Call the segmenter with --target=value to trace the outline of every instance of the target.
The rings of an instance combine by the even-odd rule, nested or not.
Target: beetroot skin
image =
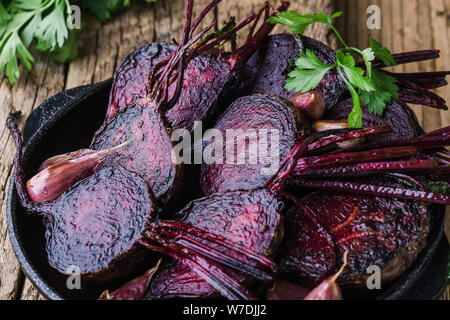
[[[165,126],[159,111],[149,106],[134,105],[117,113],[104,124],[96,133],[91,145],[92,149],[99,150],[112,147],[130,141],[126,146],[105,157],[100,167],[121,167],[142,177],[148,184],[152,192],[162,205],[168,205],[178,194],[183,172],[183,166],[175,164],[172,160],[172,150],[173,144],[170,137],[170,133]]]
[[[337,261],[341,261],[344,254],[348,249],[348,264],[338,281],[341,286],[362,289],[366,288],[367,272],[369,266],[375,265],[381,268],[382,285],[388,284],[408,269],[425,245],[430,223],[430,218],[426,206],[420,202],[407,201],[377,197],[370,197],[336,193],[324,193],[316,192],[308,195],[300,200],[305,213],[316,220],[328,233],[332,237],[336,251]],[[291,251],[294,257],[288,256],[283,259],[288,262],[297,259],[302,262],[311,257],[299,255],[302,251]],[[308,224],[298,226],[297,232],[293,228],[290,234],[296,234],[299,239],[305,238],[305,233],[312,232],[304,229]],[[324,263],[319,254],[319,259],[316,259],[318,265],[328,270],[328,263]],[[309,280],[317,281],[313,273]],[[316,235],[309,240],[315,242]],[[337,271],[336,266],[332,273]],[[308,247],[315,244],[308,244]],[[316,250],[312,252],[321,252]]]
[[[283,204],[278,197],[271,191],[263,189],[249,192],[238,191],[221,193],[191,202],[180,212],[176,216],[182,222],[202,229],[233,241],[237,244],[265,256],[273,256],[283,235],[283,225],[280,213],[283,208]],[[158,271],[151,283],[147,296],[148,299],[159,299],[177,297],[188,297],[193,298],[217,296],[217,292],[194,273],[181,263],[167,264]],[[232,272],[234,278],[241,282],[249,278],[236,272]]]
[[[286,34],[278,34],[269,36],[244,66],[239,74],[240,83],[242,87],[238,92],[237,96],[243,96],[263,92],[280,96],[288,100],[296,93],[288,91],[284,88],[288,74],[295,65],[295,61],[299,55],[299,47],[297,42],[293,35],[285,33]],[[340,97],[345,91],[346,87],[334,68],[325,75],[325,77],[317,88],[322,91],[325,99],[327,109],[332,108],[338,101]],[[334,51],[319,41],[306,37],[301,37],[304,48],[312,50],[322,62],[329,64],[334,64],[336,59]]]
[[[250,155],[258,156],[259,149],[250,150],[248,145],[244,151],[234,147],[234,162],[226,158],[226,144],[235,144],[235,139],[227,140],[226,131],[232,129],[242,129],[242,134],[238,135],[243,139],[247,139],[246,134],[254,130],[258,147],[262,146],[261,129],[274,130],[279,130],[279,156],[279,162],[274,169],[277,170],[282,161],[287,157],[299,137],[307,131],[307,122],[293,105],[288,101],[273,95],[263,94],[256,94],[251,96],[240,98],[234,102],[218,121],[214,128],[220,130],[224,138],[223,154],[224,158],[223,164],[203,164],[201,171],[201,184],[203,192],[207,195],[222,191],[237,190],[253,190],[263,187],[274,173],[263,174],[261,170],[270,166],[258,159],[256,163],[250,164]],[[267,135],[267,154],[269,157],[272,146],[272,137]],[[245,152],[245,163],[236,164],[238,156]],[[254,148],[256,143],[252,143]]]

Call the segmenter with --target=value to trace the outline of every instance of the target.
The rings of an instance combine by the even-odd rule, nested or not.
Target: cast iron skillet
[[[30,115],[25,124],[23,132],[25,142],[24,155],[24,164],[26,176],[30,177],[44,160],[55,155],[79,149],[88,146],[96,129],[100,127],[104,119],[112,81],[108,80],[101,83],[75,88],[61,93],[47,100]],[[82,283],[81,290],[67,290],[67,277],[54,270],[48,263],[45,249],[44,228],[40,217],[35,215],[27,214],[18,202],[14,183],[10,184],[7,205],[7,216],[9,232],[14,250],[24,272],[41,292],[45,296],[50,299],[95,299],[106,288]],[[382,291],[376,291],[365,297],[376,299],[437,299],[446,287],[446,272],[448,244],[443,231],[445,206],[433,206],[433,224],[429,237],[427,246],[422,252],[414,264],[402,277]]]

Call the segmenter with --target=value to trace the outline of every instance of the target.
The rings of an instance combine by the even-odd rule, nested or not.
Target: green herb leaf
[[[42,19],[41,23],[34,35],[38,40],[37,44],[35,48],[41,51],[54,51],[55,49],[63,47],[65,42],[68,37],[68,31],[65,14],[67,9],[65,3],[62,1],[58,1],[55,5],[52,11]]]
[[[360,89],[364,91],[374,91],[375,87],[374,86],[369,79],[364,76],[364,70],[360,68],[355,66],[355,61],[353,57],[349,53],[345,54],[339,50],[337,54],[337,59],[338,63],[342,66],[344,70],[349,82],[355,87]]]
[[[289,27],[290,31],[295,34],[302,35],[304,34],[308,26],[314,23],[324,23],[332,26],[332,19],[342,16],[342,12],[338,12],[329,17],[326,13],[309,14],[301,15],[295,11],[290,11],[286,12],[282,12],[273,17],[268,20],[269,23],[278,24],[284,25]]]
[[[17,32],[9,32],[2,40],[0,44],[0,70],[5,70],[5,73],[10,83],[14,84],[16,80],[19,76],[20,72],[17,59],[19,59],[25,66],[29,70],[31,69],[31,65],[34,61],[33,57],[21,40]]]
[[[386,74],[380,72],[376,70],[372,70],[372,82],[376,90],[372,91],[361,91],[360,93],[361,101],[363,104],[368,106],[370,112],[381,116],[386,108],[387,104],[392,102],[392,99],[398,99],[398,93],[399,89],[396,83],[396,79]]]
[[[306,50],[306,54],[301,54],[300,56],[296,61],[296,67],[293,71],[288,74],[288,79],[285,86],[286,89],[292,91],[305,93],[317,87],[325,75],[335,65],[328,65],[319,60],[315,53],[310,50]]]
[[[78,57],[78,42],[80,31],[81,30],[70,30],[67,42],[65,43],[63,47],[56,50],[55,51],[53,56],[52,54],[52,59],[56,61],[61,63],[65,63],[73,60]]]
[[[348,46],[332,23],[333,19],[341,16],[343,12],[338,12],[330,16],[323,13],[301,15],[294,11],[290,11],[271,18],[269,22],[288,26],[292,33],[302,35],[311,23],[323,23],[330,26],[344,47],[336,51],[336,64],[329,66],[321,63],[312,51],[305,55],[301,54],[296,64],[296,68],[290,73],[286,83],[285,88],[289,90],[304,92],[314,89],[321,81],[323,77],[333,67],[337,67],[339,74],[347,86],[352,96],[354,108],[349,116],[349,126],[353,128],[360,128],[362,124],[362,112],[361,103],[368,105],[369,111],[379,115],[383,114],[387,103],[391,102],[393,98],[398,99],[399,89],[394,78],[386,74],[376,71],[373,67],[372,63],[377,57],[388,66],[396,65],[390,51],[372,38],[369,47],[364,50]],[[366,70],[356,66],[354,57],[349,52],[362,56]]]
[[[384,47],[378,42],[375,39],[371,38],[370,41],[370,47],[373,51],[375,56],[376,57],[382,61],[388,67],[392,66],[396,66],[397,64],[390,51],[385,47]]]

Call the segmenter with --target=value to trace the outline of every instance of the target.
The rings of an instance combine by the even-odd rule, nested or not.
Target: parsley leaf
[[[299,58],[296,61],[296,66],[298,67],[288,74],[289,77],[286,83],[285,88],[290,91],[300,92],[305,93],[317,87],[327,72],[335,66],[325,64],[321,61],[318,58],[312,51],[308,49],[305,54],[301,54]]]
[[[296,62],[296,68],[288,74],[285,89],[304,93],[313,89],[319,85],[325,75],[330,69],[337,67],[337,71],[348,88],[353,100],[354,107],[348,119],[350,128],[362,128],[362,113],[361,102],[369,107],[369,111],[379,115],[383,114],[387,104],[398,98],[399,89],[396,83],[396,79],[389,75],[379,72],[373,68],[372,62],[377,58],[383,61],[388,67],[396,64],[389,50],[372,38],[370,42],[370,47],[363,50],[354,47],[348,46],[334,26],[331,20],[341,16],[343,12],[338,12],[330,16],[325,13],[321,13],[301,15],[293,10],[270,18],[269,22],[288,26],[292,32],[298,35],[303,35],[307,27],[313,23],[324,23],[330,26],[344,47],[336,51],[336,63],[332,65],[323,64],[312,51],[308,50],[305,56],[302,52]],[[356,66],[355,60],[352,54],[356,54],[364,58],[365,70]]]
[[[295,11],[291,11],[286,12],[282,12],[277,15],[270,18],[268,22],[275,24],[280,24],[289,27],[291,32],[295,34],[303,35],[305,32],[308,26],[314,23],[324,23],[332,26],[332,19],[336,18],[342,15],[342,12],[338,12],[329,17],[326,13],[309,14],[301,15]]]
[[[58,1],[55,5],[52,11],[42,19],[39,27],[34,35],[38,40],[37,44],[35,48],[41,51],[53,51],[57,48],[62,48],[68,36],[68,30],[66,22],[65,13],[67,9],[66,4],[62,1]]]
[[[365,73],[363,69],[355,66],[355,61],[353,57],[349,53],[345,54],[341,51],[337,53],[337,59],[338,63],[342,66],[349,81],[353,86],[362,90],[367,91],[374,91],[375,88],[369,79],[364,76]]]
[[[61,63],[65,63],[74,59],[78,56],[78,42],[80,31],[81,30],[70,30],[69,34],[68,39],[64,45],[64,46],[55,50],[53,56],[52,54],[52,59],[56,61]]]
[[[61,62],[66,62],[77,57],[78,50],[77,46],[79,30],[68,30],[67,22],[70,15],[69,8],[70,4],[76,4],[88,10],[104,22],[110,18],[110,13],[129,5],[132,0],[70,0],[25,0],[11,0],[9,1],[0,1],[0,72],[4,71],[10,83],[14,84],[20,74],[19,60],[27,69],[31,69],[34,59],[29,49],[32,44],[36,43],[36,49],[52,54],[54,59]],[[144,0],[149,3],[157,0]]]
[[[384,47],[378,42],[375,39],[371,38],[370,41],[370,47],[374,53],[375,57],[376,57],[382,61],[388,67],[392,66],[396,66],[397,64],[390,51],[385,47]]]
[[[377,90],[371,91],[364,91],[360,92],[360,97],[363,104],[368,106],[370,112],[382,116],[387,105],[387,103],[391,103],[393,99],[398,99],[398,93],[399,89],[394,78],[384,73],[380,72],[376,70],[372,70],[372,82]]]

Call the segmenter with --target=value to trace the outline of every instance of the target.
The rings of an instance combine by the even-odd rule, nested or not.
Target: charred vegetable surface
[[[223,158],[220,164],[206,164],[202,165],[201,184],[205,194],[212,194],[220,191],[235,190],[251,190],[263,187],[274,173],[269,171],[274,159],[270,157],[270,153],[279,154],[281,159],[287,157],[294,145],[297,138],[305,133],[307,129],[307,124],[303,117],[290,102],[275,96],[264,94],[258,94],[242,98],[235,101],[217,123],[214,128],[220,131],[224,137],[222,154]],[[240,130],[233,136],[227,135],[227,130]],[[272,170],[278,168],[278,162]],[[263,147],[267,145],[267,150]],[[229,150],[233,150],[232,154]]]
[[[127,108],[118,113],[106,122],[95,135],[91,148],[97,150],[110,148],[109,146],[119,145],[127,141],[131,141],[129,144],[117,150],[112,154],[106,156],[100,167],[122,167],[140,176],[147,182],[155,196],[164,204],[169,203],[177,193],[181,184],[180,180],[182,177],[182,166],[174,164],[172,160],[172,151],[173,145],[169,133],[164,125],[162,117],[157,110],[152,109],[148,106],[135,105]]]
[[[195,226],[233,241],[238,247],[247,248],[253,252],[267,256],[273,256],[278,245],[283,235],[283,227],[281,215],[283,204],[275,194],[267,189],[247,192],[242,191],[221,193],[192,202],[176,216],[184,223]],[[198,276],[183,265],[179,263],[175,266],[168,266],[155,276],[151,284],[148,297],[152,299],[159,298],[184,297],[204,297],[217,295],[216,290],[202,281]],[[246,278],[239,274],[235,274],[236,279],[242,281]]]
[[[337,194],[312,193],[301,200],[307,214],[313,216],[328,232],[332,237],[335,244],[338,257],[342,257],[344,252],[348,251],[348,265],[343,272],[338,281],[340,285],[362,287],[366,286],[367,268],[374,265],[380,267],[383,284],[388,283],[408,269],[426,243],[426,239],[429,229],[429,218],[428,211],[423,203],[390,199]]]

